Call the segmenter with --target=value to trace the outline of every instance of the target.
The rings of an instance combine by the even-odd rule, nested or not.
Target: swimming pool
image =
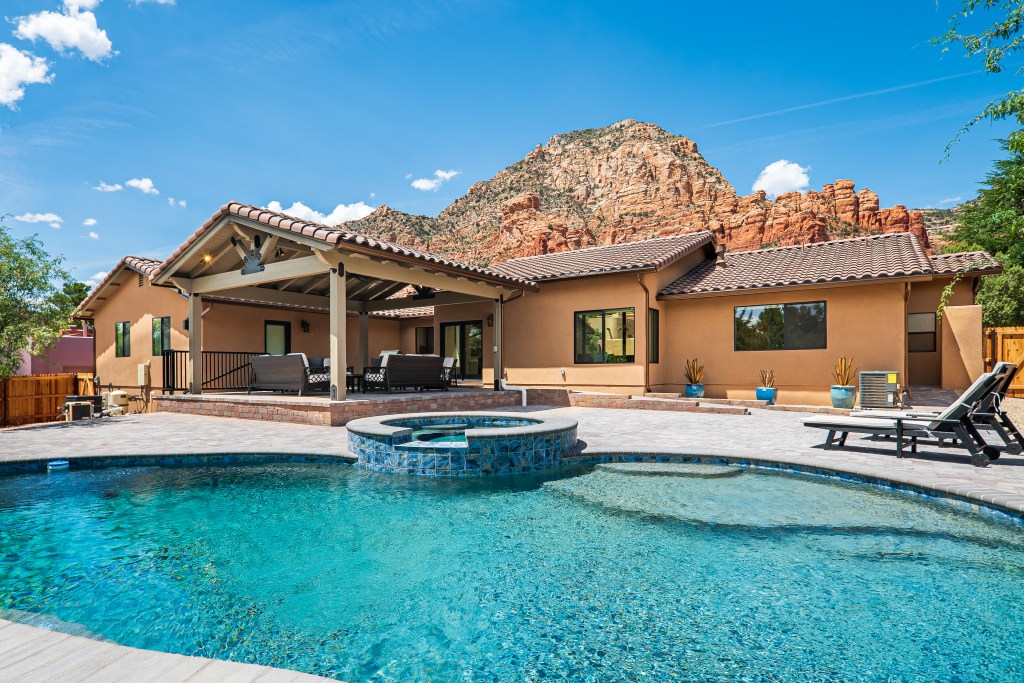
[[[1024,671],[1024,551],[1022,530],[958,510],[867,486],[718,466],[643,476],[602,466],[544,475],[446,480],[386,476],[343,465],[280,464],[182,468],[118,468],[0,477],[0,617],[20,619],[27,613],[46,614],[72,628],[138,647],[268,664],[351,680],[755,680],[1022,680]]]

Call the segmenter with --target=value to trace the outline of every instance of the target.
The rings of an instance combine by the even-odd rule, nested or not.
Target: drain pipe
[[[526,408],[527,404],[527,392],[526,387],[509,385],[503,377],[500,381],[501,390],[512,391],[517,391],[521,392],[521,405]]]
[[[645,301],[644,316],[646,333],[645,334],[646,347],[644,351],[644,392],[650,392],[649,369],[650,360],[649,355],[649,351],[651,347],[650,337],[651,331],[649,305],[650,297],[650,293],[648,288],[644,282],[642,273],[637,273],[638,282],[643,290],[645,295]]]

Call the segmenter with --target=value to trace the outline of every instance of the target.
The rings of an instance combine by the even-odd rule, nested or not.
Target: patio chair
[[[997,380],[991,391],[980,399],[969,417],[976,426],[990,429],[995,432],[1003,442],[1002,450],[1013,456],[1024,452],[1024,437],[1009,417],[1001,408],[1001,403],[1016,376],[1019,369],[1017,365],[1009,362],[1001,362],[996,364],[991,373]],[[851,413],[851,417],[862,418],[927,418],[939,415],[943,411],[933,410],[918,410],[898,411],[870,410]],[[956,402],[961,402],[968,393],[974,390],[976,384],[982,380],[982,375]]]
[[[300,397],[308,387],[309,379],[309,369],[305,355],[300,353],[282,356],[262,355],[256,355],[251,358],[251,375],[248,393],[255,391],[296,391]]]
[[[902,416],[879,418],[822,415],[803,420],[803,424],[808,427],[829,430],[823,447],[828,451],[835,447],[845,447],[849,433],[867,434],[876,437],[895,437],[897,457],[904,458],[904,449],[909,443],[912,452],[917,452],[918,439],[929,438],[942,441],[950,440],[963,446],[969,451],[972,464],[978,467],[987,467],[990,461],[999,457],[1000,449],[987,443],[981,435],[971,417],[975,408],[997,385],[1001,379],[992,373],[984,373],[958,400],[940,414],[928,416]]]
[[[458,378],[454,366],[455,359],[452,357],[445,357],[443,360],[443,367],[445,380],[449,386],[456,386],[458,382]]]

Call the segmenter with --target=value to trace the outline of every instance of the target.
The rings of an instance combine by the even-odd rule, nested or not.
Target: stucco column
[[[189,298],[189,372],[190,394],[201,394],[203,378],[202,367],[202,315],[203,303],[201,294],[191,294]]]
[[[494,336],[493,345],[494,360],[493,364],[494,380],[494,389],[497,391],[501,390],[502,368],[502,317],[503,295],[494,301],[494,327],[493,332]]]
[[[330,391],[332,400],[343,400],[346,395],[347,342],[346,337],[347,315],[347,305],[346,276],[343,264],[339,264],[336,268],[332,268],[329,273],[330,285],[329,289],[330,339],[329,347],[331,364],[330,379],[331,386]]]
[[[359,313],[359,360],[360,364],[356,371],[358,373],[362,373],[363,369],[369,365],[368,344],[368,323],[369,317],[367,312],[363,311]]]

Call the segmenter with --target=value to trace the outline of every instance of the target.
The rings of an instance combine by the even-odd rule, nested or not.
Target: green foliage
[[[995,166],[984,182],[977,201],[963,206],[956,225],[951,233],[952,249],[956,251],[982,249],[997,255],[1005,262],[1024,265],[1024,150],[1019,151],[1011,150],[1005,141],[1003,146],[1009,153],[1009,158],[995,161]]]
[[[91,289],[86,283],[75,281],[67,281],[59,294],[55,295],[55,303],[69,310],[74,311],[81,304],[91,291]]]
[[[0,223],[0,376],[6,377],[14,373],[20,365],[22,351],[28,349],[37,356],[51,347],[70,323],[74,308],[64,288],[71,282],[69,274],[62,269],[63,258],[56,258],[47,253],[36,235],[20,240],[10,235],[6,227]]]
[[[987,327],[1024,326],[1024,266],[1017,264],[1005,265],[1002,275],[984,277],[976,297],[976,302],[983,306],[983,324]]]
[[[981,56],[984,61],[984,70],[989,73],[1002,72],[1004,60],[1018,52],[1024,47],[1024,37],[1019,35],[1024,22],[1024,4],[1017,0],[962,0],[960,7],[950,20],[950,28],[946,33],[932,40],[933,44],[942,46],[943,54],[955,47],[962,51],[967,58]],[[982,121],[1014,120],[1024,128],[1024,90],[1013,91],[993,100],[973,119],[964,126],[949,144],[946,151],[976,124]],[[1008,143],[1011,150],[1024,150],[1024,129],[1011,133]],[[967,32],[965,24],[977,20],[993,22],[976,33]]]

